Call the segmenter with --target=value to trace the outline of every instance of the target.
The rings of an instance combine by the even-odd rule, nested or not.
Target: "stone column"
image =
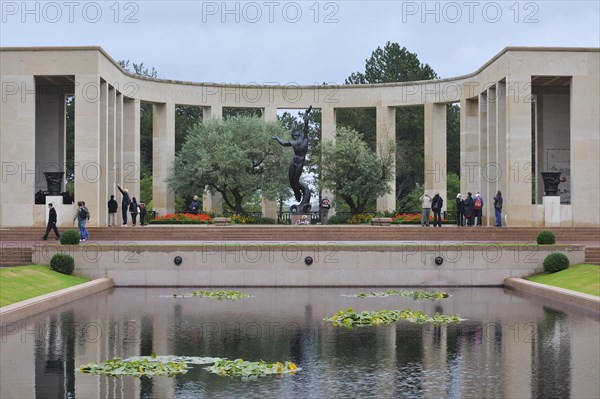
[[[336,139],[335,135],[336,127],[336,115],[335,108],[331,107],[323,107],[321,110],[322,117],[321,124],[321,142],[330,141],[334,143]],[[327,196],[331,202],[331,203],[335,205],[331,207],[329,213],[329,217],[336,215],[335,198],[333,192],[329,189],[323,189],[320,196],[324,197]]]
[[[509,173],[507,177],[508,184],[507,193],[503,193],[504,201],[503,209],[506,214],[508,224],[512,226],[531,226],[532,212],[531,200],[532,196],[532,147],[531,130],[532,126],[531,97],[531,78],[527,71],[522,71],[522,75],[515,69],[515,73],[508,76],[506,81],[507,91],[506,111],[507,115],[507,154]]]
[[[446,118],[446,103],[426,103],[424,106],[424,152],[425,190],[429,190],[431,197],[437,191],[444,200],[444,205],[443,210],[445,210],[448,202],[446,185],[447,177],[446,149],[447,145]]]
[[[100,180],[102,172],[100,155],[101,151],[100,128],[101,107],[102,98],[101,94],[102,86],[98,75],[75,75],[75,132],[74,155],[75,165],[74,169],[75,179],[75,190],[76,200],[84,200],[90,212],[90,224],[98,224],[100,203]]]
[[[109,166],[108,159],[108,153],[109,131],[113,125],[109,121],[111,110],[114,118],[114,103],[111,109],[111,93],[114,97],[114,89],[105,81],[101,79],[100,86],[100,123],[99,146],[100,151],[99,160],[101,173],[99,177],[98,188],[99,203],[97,213],[97,219],[96,224],[102,226],[106,224],[107,216],[107,207],[103,205],[107,202],[107,187],[108,181],[107,179]],[[76,200],[81,199],[87,202],[84,196],[76,195]]]
[[[394,107],[380,106],[376,110],[376,131],[377,149],[380,156],[384,154],[387,149],[388,142],[395,150],[395,121],[396,111]],[[392,167],[392,177],[390,182],[391,190],[389,193],[377,199],[377,211],[396,211],[396,182],[395,157]]]
[[[118,158],[117,152],[121,149],[117,145],[117,141],[118,139],[120,144],[120,138],[122,134],[123,120],[123,95],[115,90],[114,119],[110,118],[109,122],[113,124],[113,129],[109,131],[107,147],[108,160],[107,189],[109,198],[111,194],[117,199],[118,197],[116,193],[117,189],[115,183],[117,180],[117,175],[120,163],[120,153]],[[108,202],[108,197],[105,201]]]
[[[496,97],[497,93],[496,87],[490,87],[487,91],[487,141],[488,145],[487,152],[487,162],[482,169],[482,186],[481,194],[484,200],[484,205],[482,210],[483,220],[483,226],[489,226],[495,224],[494,212],[492,208],[493,204],[493,197],[496,192],[498,178],[497,147],[497,101]]]
[[[131,197],[135,196],[139,197],[140,177],[140,100],[131,99],[124,99],[123,108],[123,128],[120,137],[120,151],[117,145],[117,164],[120,157],[120,169],[116,171],[117,176],[116,180],[121,188],[127,188]],[[116,195],[120,207],[120,197]],[[120,216],[120,208],[117,216]]]
[[[573,226],[587,226],[591,227],[600,225],[600,213],[592,210],[598,208],[598,194],[600,190],[600,168],[598,157],[600,150],[600,139],[598,133],[600,129],[600,120],[597,115],[600,108],[600,102],[598,94],[599,79],[598,74],[598,57],[594,62],[596,74],[593,78],[585,77],[573,76],[571,83],[571,108],[570,131],[571,148],[570,152],[571,204]],[[565,226],[565,221],[560,225]],[[593,79],[594,84],[589,83]],[[563,204],[561,208],[567,208]]]
[[[153,105],[153,209],[160,214],[174,213],[174,194],[169,188],[167,182],[168,175],[174,159],[175,151],[175,104],[171,103],[161,103]]]
[[[479,149],[479,110],[478,98],[466,99],[461,100],[460,123],[460,146],[461,188],[461,192],[464,200],[467,196],[467,192],[475,193],[480,184]]]
[[[0,103],[0,154],[2,173],[0,181],[0,226],[25,226],[29,227],[34,225],[34,216],[35,174],[35,155],[36,139],[35,118],[36,112],[35,85],[34,76],[17,76],[0,74],[2,78],[3,99]],[[43,213],[40,213],[39,222],[40,227],[44,221]],[[28,92],[21,92],[25,87]],[[45,207],[44,204],[37,207]]]
[[[506,113],[506,85],[504,81],[498,83],[496,92],[497,128],[497,165],[498,163],[497,174],[498,180],[496,189],[501,191],[503,196],[505,195],[507,188],[508,180],[507,147],[506,128],[507,124]],[[505,214],[505,208],[501,213]],[[493,197],[491,200],[493,205]]]
[[[277,213],[278,209],[277,202],[274,200],[265,199],[264,197],[261,199],[262,213],[263,216],[277,220]],[[265,107],[263,110],[263,119],[268,122],[277,122],[277,107]]]
[[[207,186],[202,194],[202,203],[204,212],[214,212],[221,213],[223,210],[223,201],[222,196],[219,192],[209,193]],[[205,121],[212,118],[222,119],[222,104],[217,105],[207,106],[203,107],[203,120]]]

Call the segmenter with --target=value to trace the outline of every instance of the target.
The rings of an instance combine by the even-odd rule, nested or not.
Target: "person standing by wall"
[[[473,225],[473,218],[474,220],[473,211],[474,213],[473,206],[474,202],[472,197],[472,193],[468,191],[464,206],[464,212],[466,220],[466,225],[470,227],[474,226]]]
[[[55,208],[54,208],[52,203],[49,203],[48,206],[49,210],[47,227],[44,236],[41,238],[46,241],[51,230],[53,230],[57,240],[60,239],[60,235],[58,230],[56,226],[57,220],[57,214]]]
[[[429,227],[429,221],[430,213],[431,209],[432,199],[427,192],[423,192],[425,193],[418,199],[421,201],[422,205],[422,216],[421,225]]]
[[[138,205],[136,198],[137,197],[133,197],[132,200],[129,205],[129,211],[131,215],[132,221],[133,226],[136,226],[136,222],[137,216],[139,212]]]
[[[502,227],[502,212],[503,200],[502,195],[500,190],[498,190],[496,195],[494,198],[494,207],[496,223],[495,227]]]
[[[320,206],[320,212],[321,224],[324,225],[328,224],[328,213],[331,205],[330,201],[326,195],[321,201]]]
[[[457,226],[460,227],[464,226],[464,213],[465,203],[460,193],[458,193],[456,199],[456,212]]]
[[[116,215],[118,208],[118,204],[116,200],[114,199],[114,195],[111,195],[110,199],[108,202],[108,215],[109,213],[108,222],[108,227],[112,227],[116,226]]]
[[[200,204],[198,200],[200,198],[196,195],[194,195],[189,207],[189,212],[193,214],[197,214],[199,212]]]
[[[140,199],[139,203],[138,201],[138,205],[140,220],[140,225],[143,226],[145,225],[145,220],[147,212],[146,206],[144,202]]]
[[[122,212],[123,226],[127,226],[127,214],[131,200],[127,189],[121,189],[121,188],[117,183],[117,188],[118,188],[122,195],[122,202],[121,206]]]
[[[441,212],[443,205],[443,198],[438,194],[440,193],[436,191],[434,196],[432,200],[432,206],[431,208],[433,212],[434,216],[434,229],[436,226],[441,228],[442,226],[442,221]]]
[[[482,197],[479,192],[477,192],[474,197],[473,207],[474,215],[474,216],[476,220],[476,225],[478,226],[482,226],[482,212],[484,204],[483,198]]]

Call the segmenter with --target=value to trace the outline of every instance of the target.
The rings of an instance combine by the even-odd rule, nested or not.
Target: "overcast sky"
[[[442,78],[472,73],[506,46],[549,46],[598,47],[600,39],[600,1],[466,1],[446,2],[398,1],[260,1],[249,2],[195,1],[59,1],[53,2],[1,1],[0,46],[101,46],[116,60],[128,59],[157,69],[160,78],[200,82],[304,84],[341,83],[353,72],[364,71],[365,61],[378,46],[383,47],[387,41],[396,42],[417,54],[421,62],[428,63]]]

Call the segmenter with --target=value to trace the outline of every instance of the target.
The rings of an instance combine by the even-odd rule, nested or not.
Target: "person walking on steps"
[[[54,208],[52,203],[49,203],[48,206],[49,210],[47,227],[44,236],[41,238],[46,241],[51,230],[53,230],[57,240],[60,239],[60,234],[56,226],[57,220],[57,214],[55,208]]]

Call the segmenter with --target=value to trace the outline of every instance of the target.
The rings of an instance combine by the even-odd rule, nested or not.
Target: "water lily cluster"
[[[443,315],[437,312],[432,316],[427,315],[421,311],[412,311],[411,309],[397,310],[380,310],[356,312],[351,307],[346,310],[341,310],[332,316],[323,320],[331,322],[335,327],[353,327],[389,324],[394,323],[399,320],[404,320],[419,324],[432,323],[436,325],[451,323],[457,323],[461,321],[460,315]]]
[[[292,374],[301,370],[295,363],[288,361],[283,362],[267,363],[262,360],[255,362],[245,361],[241,359],[230,360],[225,358],[211,357],[167,356],[156,356],[153,352],[152,356],[139,356],[126,359],[114,358],[101,363],[91,363],[80,366],[79,370],[83,373],[111,376],[111,377],[124,376],[144,377],[163,376],[173,377],[178,374],[185,374],[190,368],[190,364],[202,365],[211,364],[213,365],[204,369],[220,376],[240,377],[243,379],[250,380],[269,375],[275,375]]]
[[[398,296],[415,300],[433,300],[444,299],[450,297],[450,293],[440,291],[412,290],[388,290],[384,292],[372,292],[366,293],[360,292],[356,294],[344,295],[342,296],[363,298],[368,297],[385,297]]]
[[[220,290],[216,291],[195,290],[194,292],[179,295],[174,293],[171,297],[177,298],[180,297],[188,298],[186,297],[197,297],[210,298],[220,300],[236,300],[248,298],[252,297],[252,295],[246,294],[239,291]]]
[[[252,379],[268,375],[280,375],[292,373],[301,370],[295,363],[287,361],[282,363],[283,362],[268,363],[261,360],[257,362],[244,361],[243,359],[227,360],[229,359],[221,359],[206,369],[209,371],[222,376],[241,377],[245,379]]]

